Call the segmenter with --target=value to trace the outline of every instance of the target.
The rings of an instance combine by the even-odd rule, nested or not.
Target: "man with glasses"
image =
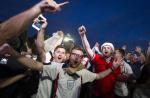
[[[75,74],[76,74],[75,76],[68,73],[62,68],[54,65],[52,66],[47,67],[43,66],[43,64],[39,62],[33,60],[20,55],[20,54],[15,51],[10,47],[7,46],[6,49],[7,47],[8,54],[10,54],[15,58],[22,64],[27,67],[34,70],[44,71],[47,76],[53,80],[57,80],[56,84],[57,84],[55,92],[53,94],[54,96],[52,97],[57,98],[78,98],[80,93],[79,94],[81,86],[81,85],[85,83],[94,81],[96,79],[101,79],[108,75],[109,74],[115,69],[119,66],[121,65],[121,61],[117,61],[119,60],[113,62],[113,66],[110,68],[102,72],[98,73],[93,73],[85,69],[81,69],[80,71],[76,71]],[[72,67],[70,68],[75,69],[80,66],[82,62],[82,65],[84,61],[82,57],[83,57],[83,52],[81,48],[79,47],[74,47],[71,52],[71,54],[69,60],[69,64],[68,62],[67,67]]]

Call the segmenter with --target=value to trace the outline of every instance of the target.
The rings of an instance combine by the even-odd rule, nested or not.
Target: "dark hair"
[[[82,47],[77,45],[76,45],[72,48],[71,52],[73,50],[79,50],[83,52],[84,54],[84,51]]]
[[[62,48],[66,50],[66,49],[63,45],[59,45],[54,49],[54,53],[58,48]]]
[[[54,53],[58,48],[62,48],[65,49],[65,53],[66,53],[66,49],[63,45],[59,45],[54,49]],[[51,50],[50,53],[52,57],[50,60],[51,62],[53,60],[53,56]]]
[[[119,49],[115,49],[117,50],[121,53],[123,57],[124,57],[126,53],[124,52],[126,51],[120,48],[117,48]]]

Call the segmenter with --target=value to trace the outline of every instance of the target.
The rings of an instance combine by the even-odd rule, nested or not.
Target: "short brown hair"
[[[125,50],[124,50],[120,48],[117,48],[119,49],[115,49],[117,50],[121,53],[124,58],[125,55]]]
[[[84,51],[82,47],[77,45],[76,45],[72,48],[71,52],[73,50],[79,50],[83,52],[84,54]]]
[[[59,45],[54,49],[54,53],[58,48],[62,48],[66,50],[66,49],[63,45]]]

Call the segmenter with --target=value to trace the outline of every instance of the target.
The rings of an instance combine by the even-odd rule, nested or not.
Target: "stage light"
[[[64,36],[63,42],[71,42],[69,41],[74,42],[74,40],[69,33],[68,34]]]

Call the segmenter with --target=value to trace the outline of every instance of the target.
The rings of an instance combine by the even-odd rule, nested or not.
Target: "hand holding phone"
[[[41,13],[35,20],[32,25],[32,27],[39,31],[41,28],[44,22],[45,20],[46,22],[46,19]]]

